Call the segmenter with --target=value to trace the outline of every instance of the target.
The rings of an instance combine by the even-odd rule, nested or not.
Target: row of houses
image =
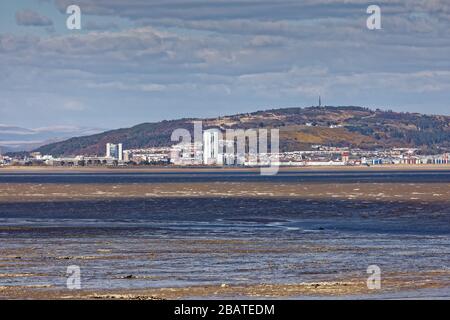
[[[22,165],[39,164],[53,166],[123,166],[132,164],[143,165],[212,166],[263,166],[267,165],[288,166],[343,166],[348,165],[352,166],[393,165],[418,165],[422,164],[437,165],[450,164],[448,153],[437,155],[418,155],[416,149],[396,149],[372,151],[344,148],[317,146],[313,146],[313,150],[272,153],[264,153],[250,152],[249,148],[236,149],[233,142],[219,139],[217,135],[205,132],[202,142],[178,144],[171,147],[160,147],[124,150],[122,144],[106,143],[105,156],[93,156],[59,157],[55,158],[50,155],[42,155],[38,153],[31,153],[29,157],[21,159],[14,159],[0,155],[0,165]]]

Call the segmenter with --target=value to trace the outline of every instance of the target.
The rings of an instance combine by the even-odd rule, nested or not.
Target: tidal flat
[[[249,298],[450,298],[450,171],[442,170],[404,171],[288,171],[272,177],[263,177],[253,171],[185,171],[171,172],[0,172],[0,298],[112,299]],[[78,265],[81,271],[81,290],[69,290],[66,286],[67,266]],[[367,289],[367,267],[375,264],[381,268],[381,289]]]

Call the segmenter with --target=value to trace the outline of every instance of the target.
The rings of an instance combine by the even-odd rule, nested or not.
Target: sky
[[[1,0],[0,8],[0,124],[32,128],[71,127],[114,128],[131,126],[140,123],[187,117],[209,117],[283,107],[305,107],[318,104],[319,94],[324,105],[357,105],[366,107],[435,114],[450,114],[450,0],[381,0],[376,2],[357,0],[126,0]],[[68,5],[79,5],[81,12],[81,30],[69,30],[66,25]],[[365,11],[373,3],[381,8],[381,29],[368,30],[366,22],[370,15]]]

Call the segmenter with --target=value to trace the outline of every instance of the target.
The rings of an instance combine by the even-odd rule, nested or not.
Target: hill
[[[93,135],[73,138],[39,147],[36,151],[46,154],[51,154],[55,156],[84,154],[89,155],[104,155],[106,142],[123,143],[125,149],[165,146],[169,146],[173,144],[169,139],[173,131],[178,128],[193,129],[192,122],[196,120],[202,120],[204,129],[218,127],[223,129],[232,128],[246,129],[251,128],[280,128],[280,146],[283,151],[289,151],[310,148],[312,144],[370,149],[398,147],[414,147],[430,153],[440,152],[444,149],[450,151],[450,116],[429,115],[378,110],[371,110],[367,108],[350,106],[328,107],[288,108],[277,109],[206,119],[183,119],[140,124],[133,127],[113,130]]]

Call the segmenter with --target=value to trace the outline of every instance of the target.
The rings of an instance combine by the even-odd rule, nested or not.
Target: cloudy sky
[[[119,0],[1,0],[0,7],[0,124],[28,127],[70,126],[112,128],[128,126],[143,122],[184,117],[223,115],[277,107],[316,105],[319,94],[326,105],[357,105],[415,112],[450,114],[450,0],[381,0],[376,2],[360,0]],[[379,4],[382,14],[382,30],[370,30],[366,27],[367,7],[371,4]],[[81,9],[81,30],[68,30],[66,26],[66,7],[76,3]]]

